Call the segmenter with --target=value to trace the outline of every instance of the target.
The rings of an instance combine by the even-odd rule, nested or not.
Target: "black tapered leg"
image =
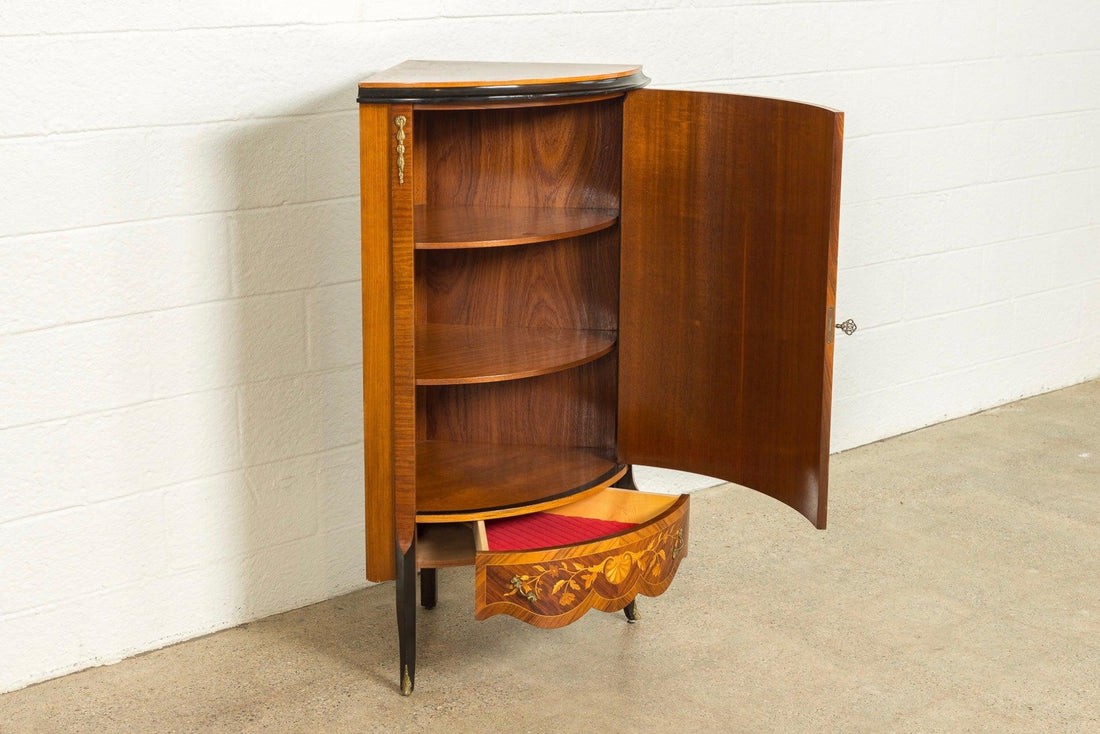
[[[435,568],[424,568],[420,570],[420,583],[421,605],[426,609],[432,609],[436,606],[437,596],[437,577]]]
[[[637,607],[637,600],[635,597],[623,610],[623,611],[629,623],[633,624],[641,619],[640,612]]]
[[[634,482],[633,473],[633,467],[631,464],[624,475],[612,485],[612,487],[619,488],[623,488],[631,490],[636,490],[638,489]]]
[[[633,472],[633,465],[627,467],[626,473],[612,485],[613,487],[634,490],[638,489],[634,481]],[[624,614],[628,622],[632,624],[640,619],[640,613],[637,607],[637,600],[633,599],[623,610]]]
[[[416,624],[416,565],[415,542],[406,553],[397,548],[396,579],[396,606],[398,626],[400,657],[400,666],[399,677],[401,693],[406,696],[411,694],[414,686],[415,676]]]

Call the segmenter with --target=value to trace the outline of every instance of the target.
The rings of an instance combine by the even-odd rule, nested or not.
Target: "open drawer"
[[[476,564],[475,617],[480,620],[503,612],[539,627],[554,628],[570,624],[592,608],[608,612],[620,611],[638,595],[656,596],[666,591],[688,547],[688,496],[660,495],[620,489],[607,489],[576,502],[527,516],[479,522],[475,528]]]

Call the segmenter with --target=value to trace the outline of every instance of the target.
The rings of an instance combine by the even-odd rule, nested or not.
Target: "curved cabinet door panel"
[[[820,528],[825,523],[842,122],[842,113],[798,103],[733,95],[640,89],[627,95],[624,114],[622,199],[618,443],[620,461],[680,469],[718,477],[761,491],[795,508]]]

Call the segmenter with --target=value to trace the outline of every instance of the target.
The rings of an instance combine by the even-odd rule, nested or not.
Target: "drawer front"
[[[539,627],[554,628],[570,624],[592,608],[608,612],[622,610],[636,595],[657,596],[667,589],[687,551],[688,531],[688,495],[682,495],[673,505],[656,517],[625,533],[576,545],[531,551],[479,552],[476,557],[476,619],[483,619],[503,612]]]

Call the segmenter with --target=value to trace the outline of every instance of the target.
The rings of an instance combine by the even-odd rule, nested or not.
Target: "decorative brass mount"
[[[407,118],[403,115],[397,115],[394,121],[397,128],[396,138],[397,142],[396,148],[397,156],[397,164],[399,184],[404,184],[404,176],[405,160],[404,156],[406,149],[404,144],[405,136],[404,127],[407,122]]]
[[[676,558],[683,549],[685,542],[683,536],[683,530],[681,527],[677,532],[674,546],[671,550],[671,554],[673,558]]]
[[[525,583],[517,576],[513,576],[510,583],[519,595],[523,596],[530,602],[534,602],[537,600],[537,596],[534,590],[525,592],[523,588]]]

